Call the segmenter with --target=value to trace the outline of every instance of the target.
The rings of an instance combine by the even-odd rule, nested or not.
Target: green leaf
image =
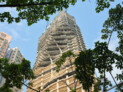
[[[83,89],[88,90],[89,90],[90,86],[91,88],[93,83],[94,85],[94,70],[95,72],[94,62],[93,51],[89,49],[90,50],[81,51],[79,55],[76,59],[74,63],[75,63],[76,69],[75,68],[76,73],[76,77],[80,82],[81,84],[82,82]]]

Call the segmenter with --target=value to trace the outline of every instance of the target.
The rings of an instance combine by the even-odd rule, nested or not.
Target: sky
[[[91,49],[94,48],[94,42],[99,41],[97,40],[103,41],[100,39],[101,35],[101,30],[104,22],[108,17],[108,10],[110,9],[105,9],[105,10],[99,13],[96,13],[95,9],[96,7],[96,0],[87,0],[84,2],[83,2],[80,0],[78,0],[75,6],[70,6],[67,10],[67,11],[70,15],[74,16],[75,19],[78,26],[80,27],[87,49]],[[6,22],[2,23],[1,21],[0,24],[0,32],[4,32],[12,36],[12,39],[10,44],[10,48],[13,48],[18,47],[25,58],[29,60],[31,63],[32,68],[36,58],[37,49],[38,43],[38,39],[45,31],[46,27],[48,23],[44,20],[40,20],[39,22],[34,24],[30,26],[28,26],[26,21],[22,21],[19,23],[15,23],[9,24]],[[109,48],[112,50],[114,50],[117,45],[118,40],[116,36],[117,35],[113,35],[113,36],[110,43]],[[15,9],[16,8],[0,8],[0,12],[10,11],[12,15],[16,15],[17,13]],[[111,3],[111,7],[109,8],[112,8],[116,6],[116,4],[120,3],[123,0],[116,0],[116,2],[115,3]],[[58,13],[58,12],[55,14],[50,16],[49,24],[53,20]],[[116,74],[116,72],[121,72],[115,68],[115,66],[114,65],[114,70],[113,74]],[[107,76],[110,80],[111,78],[111,77],[107,72]],[[23,92],[26,92],[26,89],[24,88]],[[108,92],[114,92],[114,90],[112,90]],[[96,74],[98,74],[97,72]]]

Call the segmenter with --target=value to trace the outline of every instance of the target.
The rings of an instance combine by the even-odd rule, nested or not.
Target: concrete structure
[[[0,58],[4,58],[5,55],[10,43],[11,38],[12,37],[7,34],[3,32],[0,32]]]
[[[6,53],[5,58],[8,58],[9,62],[10,63],[14,63],[18,64],[21,63],[22,59],[24,58],[19,49],[20,48],[15,47],[17,48],[9,48]],[[11,89],[14,91],[12,92],[22,92],[23,89],[19,89],[15,87]],[[0,83],[0,88],[5,82],[5,78],[2,77]]]
[[[71,60],[67,59],[67,61],[64,65],[59,73],[56,72],[56,68],[55,61],[57,61],[63,53],[70,50],[77,54],[81,51],[86,49],[80,30],[75,21],[74,17],[71,16],[67,13],[63,11],[61,11],[55,18],[51,23],[45,32],[39,39],[38,44],[38,48],[36,60],[33,70],[34,68],[35,78],[32,80],[29,81],[33,83],[33,84],[32,88],[37,89],[41,88],[41,92],[45,92],[48,88],[50,91],[51,92],[71,92],[69,88],[68,86],[67,88],[66,82],[70,87],[74,88],[74,77],[73,77],[75,72],[74,71],[75,68],[74,65],[70,65],[69,62]],[[81,85],[78,81],[76,91],[79,92],[87,92],[83,90]],[[34,92],[33,90],[29,89],[28,88],[27,92]],[[71,57],[72,62],[73,62],[75,58]],[[91,89],[93,90],[93,86]]]
[[[75,21],[74,17],[71,16],[65,12],[63,12],[63,11],[59,13],[52,22],[49,26],[45,32],[39,39],[38,44],[38,48],[36,61],[34,65],[34,69],[35,69],[42,66],[46,66],[56,61],[62,54],[63,53],[69,50],[76,51],[86,50],[85,49],[85,45],[79,28],[75,22]]]

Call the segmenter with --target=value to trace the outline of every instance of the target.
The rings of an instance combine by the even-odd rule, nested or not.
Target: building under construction
[[[76,68],[73,65],[71,66],[67,63],[66,62],[65,67],[62,68],[59,73],[56,72],[56,68],[55,61],[59,60],[60,56],[65,52],[69,51],[70,50],[76,54],[81,51],[86,49],[80,30],[75,21],[74,17],[69,15],[67,12],[61,11],[60,11],[58,15],[55,18],[50,24],[47,28],[47,29],[42,35],[39,39],[38,43],[38,47],[36,61],[33,68],[35,74],[35,78],[32,80],[29,81],[33,83],[32,89],[33,88],[38,90],[40,87],[41,91],[41,92],[45,92],[46,90],[50,90],[50,92],[71,92],[71,89],[67,86],[69,86],[72,88],[74,88],[74,73],[71,69],[71,67],[74,69]],[[82,89],[82,85],[78,82],[77,83],[76,91],[79,92],[87,92]],[[28,88],[27,92],[34,92],[33,90],[29,89]],[[74,58],[72,58],[72,61],[74,61]],[[92,89],[93,91],[93,88]]]

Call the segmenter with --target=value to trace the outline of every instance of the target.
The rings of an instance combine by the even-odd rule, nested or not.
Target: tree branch
[[[111,32],[110,35],[108,42],[108,46],[109,45],[111,38],[113,32]]]
[[[111,72],[109,72],[112,78],[115,83],[115,84],[120,91],[123,91],[121,89],[116,82],[116,81]],[[109,45],[112,35],[113,31],[110,33],[109,41],[108,39],[108,45]],[[113,54],[111,58],[112,60],[113,56]]]
[[[76,83],[75,80],[77,80],[74,78],[74,91],[76,89],[76,86],[75,85],[76,85]],[[74,76],[73,76],[74,77]]]
[[[60,80],[65,83],[68,88],[69,86],[70,91],[71,90],[73,89],[63,80]]]
[[[117,87],[117,85],[120,85],[122,83],[123,83],[123,82],[119,82],[121,83],[119,83],[116,85],[115,85],[105,91],[107,92],[116,87]],[[120,91],[122,92],[122,90]]]
[[[106,78],[105,68],[104,69],[104,77],[103,88],[103,92],[106,92],[106,84],[105,81],[106,83],[105,76]]]
[[[121,89],[116,82],[116,81],[113,76],[111,72],[109,72],[113,80],[120,91],[123,91]]]
[[[35,3],[31,4],[32,3],[28,4],[0,4],[0,7],[22,7],[29,6],[42,5],[49,5],[47,4],[51,5],[49,4],[54,4],[54,2],[43,2],[39,3]]]
[[[32,88],[33,87],[30,87],[24,83],[22,81],[22,85],[23,84],[28,88],[37,92],[41,92],[37,90]]]
[[[75,89],[76,89],[78,80],[77,78],[75,85]]]

